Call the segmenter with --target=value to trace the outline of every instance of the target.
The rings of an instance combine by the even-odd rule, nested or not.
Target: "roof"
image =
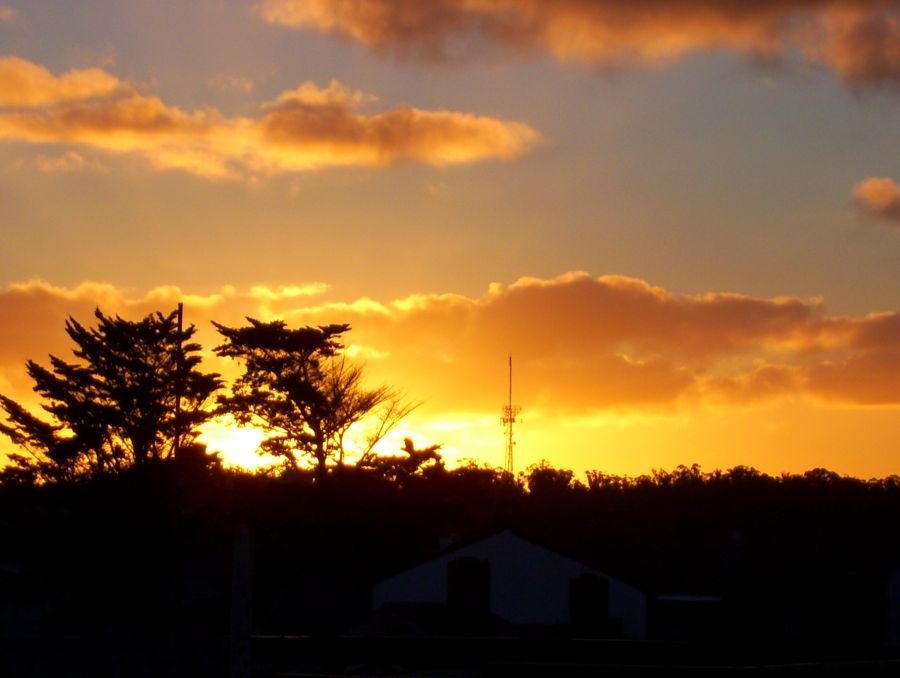
[[[507,528],[457,541],[423,559],[417,561],[381,579],[378,583],[384,582],[411,570],[431,562],[443,559],[468,549],[475,545],[502,537],[511,538],[533,547],[577,563],[606,577],[616,579],[640,588],[631,577],[621,575],[603,566],[599,566],[542,544],[522,536],[517,530]]]

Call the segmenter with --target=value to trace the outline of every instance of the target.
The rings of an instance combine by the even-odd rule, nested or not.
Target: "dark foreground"
[[[589,474],[587,484],[576,483],[571,473],[541,466],[515,478],[477,466],[398,478],[347,472],[321,483],[303,475],[269,478],[175,467],[69,486],[0,486],[0,676],[88,677],[386,675],[467,676],[684,675],[899,676],[900,668],[900,478],[861,482],[819,470],[801,476],[772,478],[744,468],[704,475],[692,468],[633,480]],[[572,621],[536,629],[506,623],[502,607],[484,609],[491,633],[445,625],[454,609],[449,596],[435,608],[394,608],[420,623],[396,634],[373,631],[378,583],[442,556],[449,544],[465,544],[508,528],[530,540],[536,557],[548,549],[638,588],[646,600],[647,640],[624,640],[605,615],[585,637]],[[543,573],[522,588],[522,596],[547,587]]]
[[[433,638],[421,639],[284,636],[255,636],[249,662],[229,666],[227,642],[173,652],[171,647],[146,640],[78,637],[5,640],[0,645],[0,672],[5,676],[89,677],[224,676],[268,677],[353,675],[358,676],[671,676],[900,676],[900,651],[873,648],[809,646],[755,648],[568,638]]]

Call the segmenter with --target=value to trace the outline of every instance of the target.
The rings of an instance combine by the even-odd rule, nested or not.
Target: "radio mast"
[[[521,412],[521,407],[512,405],[512,359],[510,354],[508,359],[509,371],[509,379],[508,402],[502,409],[502,422],[505,428],[506,446],[504,469],[507,473],[513,474],[514,470],[513,453],[515,444],[514,439],[513,426],[517,420],[517,415]]]

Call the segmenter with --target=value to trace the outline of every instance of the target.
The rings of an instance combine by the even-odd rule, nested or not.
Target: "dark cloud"
[[[547,53],[562,61],[577,61],[603,66],[649,65],[663,63],[688,54],[718,50],[739,52],[755,59],[780,60],[798,52],[807,63],[831,68],[853,87],[900,82],[900,20],[897,0],[644,0],[552,0],[356,0],[263,0],[259,9],[266,21],[293,27],[313,29],[347,36],[380,50],[403,56],[431,59],[446,59],[469,55],[490,45],[515,51]]]

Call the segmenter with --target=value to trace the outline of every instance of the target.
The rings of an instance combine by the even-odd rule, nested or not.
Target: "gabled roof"
[[[538,543],[521,535],[518,531],[507,528],[455,542],[424,559],[414,563],[398,571],[387,577],[382,578],[379,582],[387,581],[406,572],[435,561],[444,559],[465,551],[476,545],[500,539],[513,539],[533,549],[537,549],[572,562],[606,577],[616,579],[635,586],[632,578],[612,572],[607,568],[595,566],[580,559]]]

